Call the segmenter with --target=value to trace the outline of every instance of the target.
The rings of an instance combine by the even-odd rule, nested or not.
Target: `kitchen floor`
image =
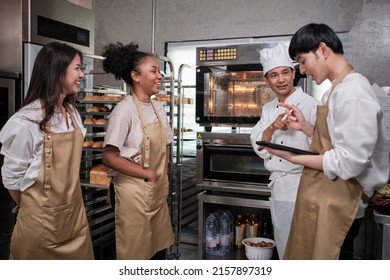
[[[199,246],[192,244],[181,243],[179,246],[179,252],[181,255],[179,259],[180,260],[198,260],[198,251],[197,253],[198,247]]]

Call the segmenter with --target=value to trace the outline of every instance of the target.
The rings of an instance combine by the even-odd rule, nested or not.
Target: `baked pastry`
[[[107,120],[103,118],[101,119],[97,119],[95,122],[95,124],[102,125],[106,125],[107,124]]]
[[[99,96],[98,96],[92,95],[94,96],[85,96],[83,99],[83,100],[88,101],[98,100],[102,100],[103,99]]]
[[[87,108],[87,112],[99,112],[99,107],[92,106],[94,107],[89,107]]]
[[[94,142],[90,140],[85,140],[87,141],[84,141],[83,147],[88,148],[89,147],[93,147],[91,146],[95,143]]]
[[[98,107],[100,112],[109,112],[110,110],[110,108],[106,106],[100,106],[102,107]]]
[[[107,186],[107,188],[110,184],[110,179],[108,176],[108,174],[109,168],[101,164],[101,165],[94,166],[90,171],[90,184],[93,184]]]
[[[170,100],[170,96],[168,95],[156,95],[154,98],[155,100],[165,102],[169,102]]]
[[[89,124],[95,124],[96,120],[97,119],[91,118],[87,118],[84,120],[84,124],[88,125]]]
[[[103,146],[103,141],[97,141],[92,144],[92,148],[102,148]]]

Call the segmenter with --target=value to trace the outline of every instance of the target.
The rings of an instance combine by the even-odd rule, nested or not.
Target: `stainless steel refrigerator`
[[[0,130],[14,112],[21,107],[27,90],[36,56],[43,45],[53,41],[64,42],[77,48],[85,54],[94,54],[94,12],[90,10],[64,0],[0,0]],[[9,242],[16,217],[11,213],[14,203],[7,190],[3,186],[0,172],[0,259],[7,259],[9,254]],[[91,68],[87,65],[92,61],[86,58],[84,68]],[[4,165],[3,160],[0,156],[0,166]]]

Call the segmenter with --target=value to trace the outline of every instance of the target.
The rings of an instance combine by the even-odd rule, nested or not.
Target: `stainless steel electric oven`
[[[228,133],[206,132],[198,133],[197,146],[197,164],[196,181],[198,189],[208,190],[265,195],[269,195],[270,191],[268,187],[270,172],[264,168],[264,161],[254,152],[250,142],[250,133]]]
[[[196,122],[205,127],[220,126],[250,127],[254,125],[258,120],[263,105],[274,98],[275,94],[265,82],[262,67],[260,63],[260,50],[274,45],[270,43],[265,44],[258,44],[240,45],[217,47],[205,47],[197,48],[196,93]]]

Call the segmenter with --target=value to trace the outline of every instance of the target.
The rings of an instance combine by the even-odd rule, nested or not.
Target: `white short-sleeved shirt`
[[[103,146],[111,145],[118,148],[121,156],[134,162],[138,162],[141,156],[141,152],[143,137],[143,133],[141,123],[136,106],[131,95],[126,97],[126,98],[116,105],[110,116]],[[173,140],[173,134],[167,116],[165,109],[160,102],[152,100],[154,106],[166,130],[167,137],[165,141],[168,146]],[[145,103],[139,102],[147,123],[157,122],[158,120],[151,103]]]
[[[39,175],[41,164],[43,148],[43,140],[44,134],[39,127],[39,123],[43,118],[41,106],[38,100],[22,108],[9,119],[0,132],[0,143],[2,144],[1,153],[4,157],[4,163],[2,167],[2,180],[4,185],[7,189],[24,191],[35,183]],[[74,131],[71,119],[68,113],[69,130],[60,111],[56,111],[51,119],[52,132],[55,133]],[[87,133],[83,125],[79,114],[74,107],[72,112],[76,117],[77,124],[81,129],[83,134]]]

